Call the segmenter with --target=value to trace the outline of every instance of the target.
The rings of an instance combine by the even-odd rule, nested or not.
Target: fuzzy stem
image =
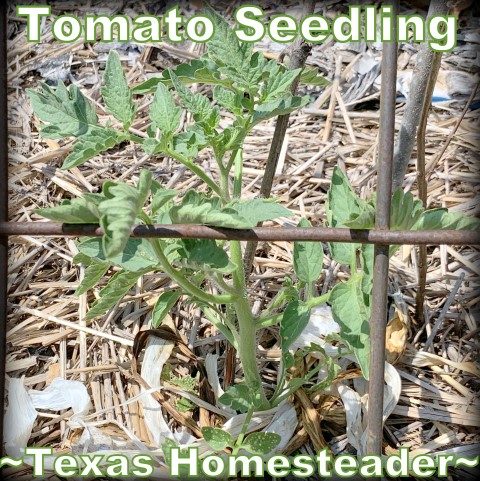
[[[164,272],[189,294],[193,297],[210,304],[225,304],[235,302],[235,296],[229,294],[219,295],[210,294],[205,292],[193,284],[171,265],[164,253],[159,240],[157,239],[151,239],[151,243],[154,247],[157,258]]]
[[[238,341],[238,352],[242,365],[246,384],[252,391],[259,394],[261,401],[260,410],[264,410],[269,408],[269,404],[264,391],[256,360],[257,343],[256,338],[256,327],[249,302],[248,301],[246,291],[245,276],[243,267],[241,247],[239,241],[231,241],[230,248],[232,261],[238,266],[233,275],[233,285],[240,296],[232,303],[237,317],[239,334]]]

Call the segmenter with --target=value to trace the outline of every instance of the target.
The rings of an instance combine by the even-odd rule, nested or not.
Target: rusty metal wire
[[[368,454],[381,454],[384,375],[384,364],[382,354],[385,345],[386,305],[385,301],[388,281],[388,246],[401,244],[422,245],[480,245],[480,232],[448,230],[444,231],[389,231],[389,208],[391,196],[391,170],[394,124],[396,57],[396,44],[386,43],[384,49],[384,63],[382,67],[382,77],[381,127],[379,156],[380,160],[377,196],[379,206],[376,229],[358,230],[316,227],[307,229],[294,227],[288,228],[265,227],[238,230],[195,225],[141,225],[133,226],[131,237],[188,238],[204,238],[224,240],[277,241],[313,241],[376,244],[371,333],[372,346],[369,397],[369,405],[375,408],[368,411]],[[4,385],[5,367],[7,288],[7,237],[20,235],[73,237],[86,236],[100,236],[104,233],[98,225],[63,224],[52,222],[8,222],[8,192],[6,188],[8,167],[7,123],[7,66],[6,59],[7,51],[6,38],[7,2],[0,2],[0,100],[0,155],[0,185],[5,187],[0,190],[0,388],[5,405]],[[3,446],[3,418],[4,410],[0,408],[0,446]]]
[[[368,403],[368,414],[366,454],[378,456],[382,454],[383,410],[385,358],[386,328],[388,316],[387,307],[389,259],[389,243],[374,245],[374,262],[371,315],[370,320],[370,357]],[[395,131],[395,118],[397,59],[397,42],[384,42],[383,47],[381,71],[382,75],[381,87],[379,143],[377,167],[376,208],[375,227],[381,230],[388,230],[390,226],[390,217],[391,211],[393,158]],[[393,1],[394,16],[392,24],[396,25],[395,17],[398,4]],[[394,26],[391,37],[396,38],[396,30]]]
[[[186,224],[176,224],[174,225],[137,225],[132,228],[131,237],[148,238],[196,238],[200,239],[274,241],[310,241],[401,245],[399,244],[412,245],[480,245],[480,232],[461,230],[390,231],[381,229],[355,229],[316,227],[310,228],[288,227],[261,227],[249,229],[232,229]],[[65,224],[54,222],[0,222],[0,236],[15,236],[19,235],[75,237],[86,236],[103,236],[103,230],[96,224]]]
[[[0,103],[0,160],[2,165],[0,167],[0,184],[2,187],[0,190],[0,221],[3,222],[8,220],[8,148],[7,85],[7,16],[7,2],[0,2],[0,99],[3,99]],[[6,340],[7,299],[8,247],[8,238],[6,234],[0,234],[0,392],[3,400],[5,397],[5,374]],[[3,446],[3,414],[4,410],[2,405],[0,412],[0,450]]]

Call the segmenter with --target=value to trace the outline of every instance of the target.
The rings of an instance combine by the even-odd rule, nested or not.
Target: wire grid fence
[[[381,454],[382,445],[385,344],[387,318],[388,248],[390,244],[413,245],[480,245],[480,232],[448,230],[410,231],[390,231],[390,206],[392,190],[392,171],[395,125],[397,43],[385,43],[382,64],[382,83],[380,109],[380,146],[378,156],[377,201],[376,224],[374,229],[362,230],[318,227],[306,228],[278,228],[264,227],[238,230],[195,225],[139,225],[132,228],[131,237],[194,238],[225,240],[350,242],[352,243],[375,244],[373,298],[372,313],[370,323],[371,345],[371,360],[369,390],[369,405],[376,407],[368,411],[368,439],[367,450],[369,454]],[[104,233],[98,225],[70,225],[52,222],[8,222],[8,149],[7,66],[7,41],[6,36],[7,2],[0,2],[0,21],[2,26],[0,38],[0,117],[0,194],[0,389],[5,403],[5,368],[6,342],[8,243],[9,236],[21,235],[74,237],[85,236],[100,236]],[[3,449],[3,425],[4,409],[0,413],[0,441]]]

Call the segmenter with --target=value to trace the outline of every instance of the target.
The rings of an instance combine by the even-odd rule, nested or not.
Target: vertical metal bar
[[[375,245],[374,252],[374,260],[373,283],[370,328],[371,349],[370,353],[368,419],[367,432],[367,454],[374,455],[381,455],[382,449],[385,346],[387,315],[388,274],[389,264],[389,245]],[[392,180],[395,121],[397,59],[396,27],[392,32],[394,42],[383,43],[380,113],[380,126],[377,173],[376,228],[386,230],[390,229],[390,216],[392,192]],[[393,2],[393,25],[396,25],[397,2]]]
[[[0,222],[8,221],[8,119],[7,115],[8,111],[7,102],[7,16],[8,2],[0,2]],[[7,269],[8,247],[8,235],[0,236],[0,391],[2,399],[2,405],[0,408],[0,450],[3,450],[3,425],[5,398],[5,371],[6,349],[6,328],[7,306]]]

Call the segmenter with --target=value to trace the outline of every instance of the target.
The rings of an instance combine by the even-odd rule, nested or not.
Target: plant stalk
[[[238,352],[244,373],[245,382],[249,388],[260,396],[261,403],[259,409],[264,410],[269,408],[269,404],[264,391],[256,360],[257,345],[256,334],[257,330],[249,302],[247,297],[245,277],[242,260],[241,246],[239,241],[231,241],[230,248],[232,261],[238,266],[233,275],[233,284],[238,293],[238,297],[233,303],[238,323]]]
[[[157,258],[165,273],[172,279],[183,289],[192,296],[210,304],[225,304],[234,302],[235,296],[229,294],[219,295],[210,294],[205,292],[193,284],[172,266],[165,255],[158,239],[150,239],[155,251]]]

